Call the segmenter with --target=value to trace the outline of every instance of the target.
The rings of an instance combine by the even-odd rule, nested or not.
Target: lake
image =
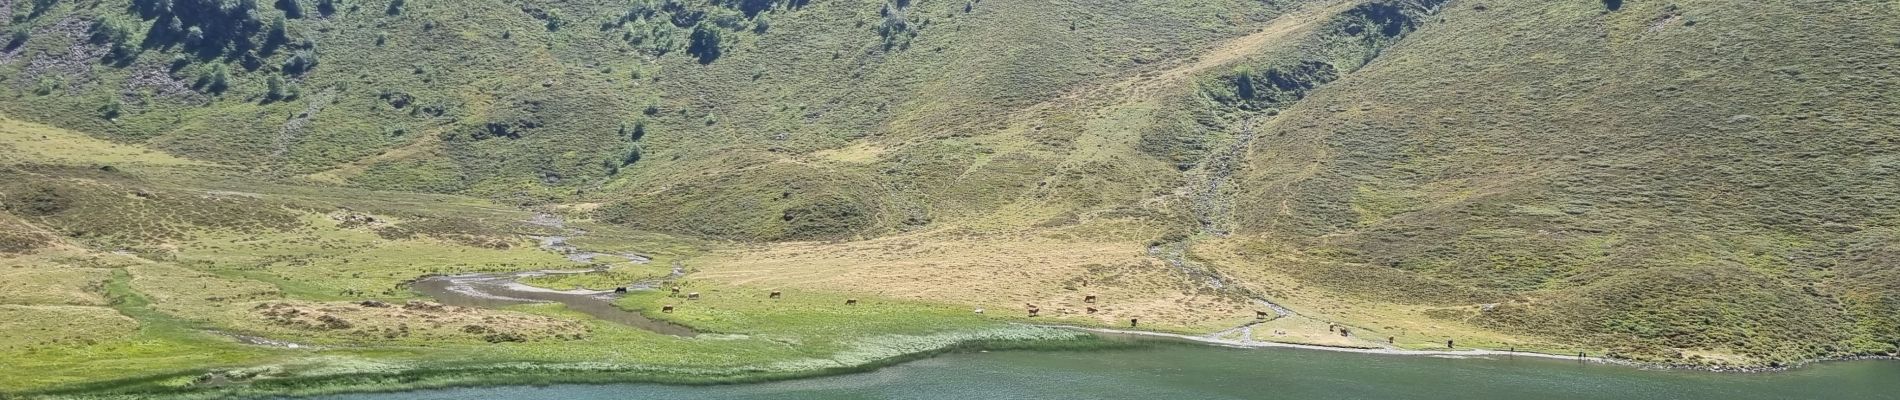
[[[638,384],[471,388],[322,397],[331,400],[559,399],[1254,399],[1267,398],[1387,399],[1900,399],[1900,362],[1882,361],[1829,362],[1777,373],[1727,373],[1643,370],[1629,367],[1521,357],[1451,358],[1357,354],[1295,349],[1241,349],[1179,343],[1158,342],[1135,349],[1064,352],[1017,351],[951,354],[865,373],[769,383],[709,386]]]

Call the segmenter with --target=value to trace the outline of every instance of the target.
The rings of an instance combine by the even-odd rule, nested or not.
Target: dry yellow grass
[[[230,279],[169,264],[154,263],[126,268],[132,277],[130,286],[151,299],[158,310],[177,316],[200,316],[212,314],[220,310],[227,310],[246,306],[243,302],[278,298],[282,292],[276,287],[265,283],[250,280]]]
[[[138,164],[162,166],[189,166],[210,164],[178,157],[138,146],[119,144],[54,127],[0,117],[0,160],[19,163],[72,164]]]
[[[17,305],[0,305],[0,332],[7,332],[0,336],[0,354],[23,350],[53,346],[64,347],[86,346],[131,336],[138,330],[138,322],[110,308],[85,306]]]
[[[1273,294],[1273,300],[1299,313],[1300,319],[1286,322],[1276,321],[1254,329],[1255,340],[1356,347],[1376,347],[1384,344],[1386,338],[1394,338],[1398,348],[1425,349],[1442,348],[1446,340],[1455,340],[1460,348],[1519,349],[1563,354],[1574,350],[1543,339],[1506,334],[1460,321],[1430,317],[1426,312],[1440,307],[1386,303],[1316,288],[1262,264],[1279,263],[1296,268],[1304,261],[1290,254],[1268,259],[1258,259],[1240,255],[1235,247],[1245,245],[1241,240],[1208,240],[1198,243],[1193,255],[1221,269],[1244,284],[1262,292]],[[1327,326],[1334,323],[1351,328],[1357,339],[1334,339],[1338,334],[1328,332]],[[1286,335],[1271,335],[1274,329],[1286,330]],[[1475,311],[1479,305],[1474,304],[1467,307]]]
[[[384,345],[452,342],[578,340],[586,336],[589,327],[580,322],[519,312],[449,306],[423,301],[414,301],[402,304],[290,301],[265,301],[239,304],[227,308],[227,317],[233,327],[270,336],[322,342],[366,342]]]
[[[1252,317],[1252,309],[1238,300],[1196,292],[1196,283],[1164,263],[1148,256],[1143,245],[1136,242],[1096,242],[1050,239],[1038,235],[1005,233],[964,238],[946,230],[847,243],[792,243],[717,252],[692,264],[696,270],[689,278],[768,289],[775,288],[830,291],[966,305],[995,315],[1026,316],[1025,304],[1035,304],[1050,321],[1125,326],[1129,318],[1140,318],[1146,327],[1209,331],[1236,325]],[[1098,295],[1096,304],[1084,303],[1084,295]],[[1093,315],[1085,311],[1091,306],[1100,310]]]
[[[811,155],[820,159],[853,164],[869,164],[878,160],[889,149],[869,143],[858,143],[853,145],[838,149],[826,150],[815,152]]]
[[[0,270],[0,304],[44,304],[104,306],[107,302],[102,293],[103,284],[110,278],[110,269],[82,268],[53,264],[18,265]],[[9,263],[26,260],[19,259],[0,259],[0,262]]]

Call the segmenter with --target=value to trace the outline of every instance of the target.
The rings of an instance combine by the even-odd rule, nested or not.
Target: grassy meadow
[[[1514,349],[1705,367],[1759,367],[1900,352],[1900,130],[1898,8],[1883,2],[1435,0],[840,0],[836,1],[640,0],[0,0],[0,370],[0,397],[243,397],[480,384],[629,381],[734,382],[855,371],[954,349],[1106,345],[1045,324],[1138,329],[1237,338],[1249,322],[1253,340],[1354,347]],[[668,282],[703,298],[636,292],[614,304],[704,332],[684,339],[602,321],[553,303],[468,309],[432,303],[406,285],[433,274],[598,269],[522,280],[541,288],[603,290],[670,276],[677,265],[686,275]],[[554,235],[585,251],[650,257],[640,264],[609,256],[578,263],[536,241]],[[1260,323],[1266,300],[1298,314]]]

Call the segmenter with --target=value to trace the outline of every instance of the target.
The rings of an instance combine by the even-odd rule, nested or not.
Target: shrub
[[[118,99],[114,98],[101,105],[98,109],[98,111],[101,117],[107,119],[115,119],[121,115],[122,105]]]
[[[4,43],[0,43],[0,49],[7,50],[11,50],[16,49],[24,45],[30,38],[30,30],[24,25],[20,25],[14,27],[6,33]]]
[[[688,53],[696,56],[701,64],[710,64],[722,55],[722,48],[723,34],[719,30],[702,25],[697,25],[694,29],[689,39]]]

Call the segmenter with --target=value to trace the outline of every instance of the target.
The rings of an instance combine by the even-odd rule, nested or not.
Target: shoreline
[[[1582,357],[1522,351],[1510,351],[1483,349],[1459,350],[1417,350],[1345,347],[1265,341],[1241,341],[1172,333],[1055,325],[1036,325],[1054,328],[1069,329],[1093,333],[1163,338],[1183,340],[1205,345],[1213,345],[1253,349],[1270,348],[1285,348],[1350,353],[1407,356],[1439,356],[1456,357],[1479,356],[1519,356],[1561,360],[1571,360],[1603,364],[1638,366],[1643,365],[1637,362],[1599,357]]]
[[[1699,366],[1658,364],[1599,357],[1580,357],[1531,352],[1482,349],[1460,350],[1415,350],[1343,347],[1263,341],[1239,341],[1184,334],[1064,325],[1018,324],[1009,325],[1084,333],[1078,337],[1063,339],[1014,340],[993,338],[956,341],[920,351],[896,353],[853,364],[836,363],[807,369],[740,368],[720,370],[677,369],[632,365],[598,368],[582,367],[588,363],[544,365],[514,363],[477,367],[464,365],[407,370],[390,375],[364,374],[293,378],[280,381],[263,381],[266,387],[277,386],[278,391],[256,387],[202,391],[185,388],[120,391],[110,389],[110,382],[94,391],[79,387],[13,394],[0,393],[0,399],[14,394],[24,398],[72,396],[91,398],[141,398],[146,395],[163,394],[194,398],[257,395],[285,398],[298,398],[355,393],[381,393],[527,385],[605,385],[643,383],[689,386],[745,384],[790,381],[862,373],[959,352],[1018,351],[1101,351],[1128,347],[1111,339],[1116,334],[1140,341],[1174,341],[1186,344],[1249,349],[1275,348],[1379,355],[1463,358],[1524,357],[1630,367],[1651,371],[1691,371],[1733,373],[1781,372],[1817,363],[1844,361],[1899,361],[1895,356],[1864,356],[1815,359],[1776,368],[1721,369]],[[182,375],[171,374],[123,380],[119,383],[152,382],[206,371],[198,371]],[[390,386],[391,379],[407,382]]]
[[[1661,371],[1693,371],[1727,373],[1763,373],[1784,372],[1818,363],[1861,361],[1900,361],[1900,356],[1888,355],[1870,355],[1814,358],[1796,362],[1783,366],[1727,367],[1703,365],[1656,363],[1631,360],[1589,356],[1583,357],[1536,352],[1484,349],[1456,350],[1418,350],[1345,347],[1265,341],[1239,341],[1184,334],[1060,325],[1032,325],[1095,333],[1181,340],[1197,344],[1251,349],[1278,348],[1365,354],[1405,356],[1448,357],[1459,358],[1475,356],[1489,356],[1528,357],[1632,367],[1644,370]]]

